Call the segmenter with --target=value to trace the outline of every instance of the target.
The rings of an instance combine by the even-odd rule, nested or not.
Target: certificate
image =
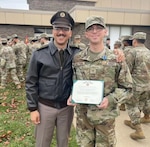
[[[72,95],[72,101],[73,103],[88,104],[100,104],[103,98],[104,88],[104,81],[94,80],[76,80],[75,82],[74,80]]]

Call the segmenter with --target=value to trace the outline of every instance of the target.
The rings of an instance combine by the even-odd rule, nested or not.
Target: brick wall
[[[70,0],[28,0],[29,8],[31,10],[41,10],[50,11],[54,11],[63,10],[68,11],[74,7],[76,5],[93,6],[96,4],[93,2],[86,2],[82,1]]]
[[[23,39],[27,36],[31,37],[34,36],[34,27],[32,26],[25,26],[11,25],[0,25],[0,36],[3,37],[11,36],[13,34],[17,34],[21,40],[22,39]]]

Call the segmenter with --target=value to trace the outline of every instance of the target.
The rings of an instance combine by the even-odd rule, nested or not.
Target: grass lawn
[[[33,134],[34,134],[34,125],[31,123],[30,118],[29,112],[27,109],[25,94],[25,88],[24,88],[17,90],[15,88],[13,84],[11,83],[9,83],[7,88],[4,90],[0,90],[0,147],[34,147],[34,144],[35,142]],[[69,139],[69,147],[77,147],[75,136],[75,130],[73,126],[72,128],[71,135]],[[51,147],[56,147],[55,136],[54,137]]]

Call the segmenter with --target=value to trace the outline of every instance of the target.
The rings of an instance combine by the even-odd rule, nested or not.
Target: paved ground
[[[131,139],[130,139],[129,135],[131,135],[129,134],[135,131],[130,128],[124,125],[123,121],[126,119],[130,119],[129,118],[126,111],[121,111],[121,114],[118,118],[117,116],[116,123],[116,132],[117,142],[117,146],[115,147],[150,147],[150,124],[142,124],[142,126],[144,133],[146,137],[147,138],[142,140],[136,141],[135,141]],[[75,126],[75,117],[73,123]]]

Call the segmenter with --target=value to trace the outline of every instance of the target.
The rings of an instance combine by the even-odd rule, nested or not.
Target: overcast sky
[[[29,8],[28,3],[27,5],[27,0],[0,0],[0,8],[16,9],[28,10]]]

